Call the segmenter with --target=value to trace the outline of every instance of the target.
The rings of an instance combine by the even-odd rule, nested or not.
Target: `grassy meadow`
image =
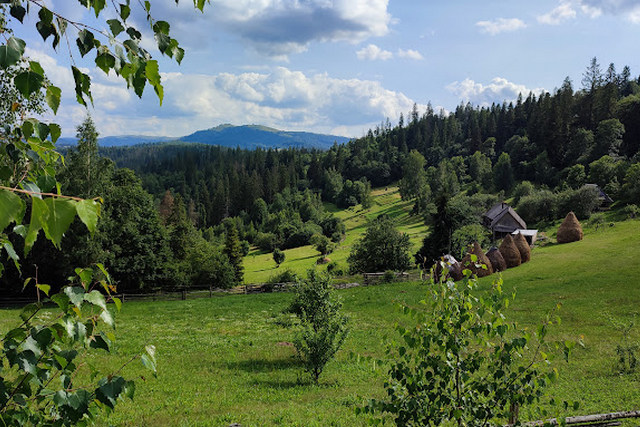
[[[420,246],[427,229],[421,216],[410,215],[413,203],[401,200],[397,186],[372,190],[373,204],[370,209],[365,210],[358,205],[345,210],[340,210],[332,203],[325,203],[325,209],[343,220],[346,228],[346,237],[329,257],[333,261],[337,262],[345,271],[348,269],[347,258],[351,250],[352,245],[360,238],[366,229],[367,221],[380,215],[385,214],[392,218],[398,230],[409,235],[413,246],[412,252],[416,252]],[[284,262],[277,269],[271,253],[266,253],[254,247],[245,259],[245,283],[263,283],[276,274],[288,269],[300,275],[304,275],[309,268],[313,268],[320,254],[310,245],[282,251],[286,257]]]
[[[364,356],[384,357],[385,342],[395,337],[392,325],[406,320],[397,309],[397,302],[415,303],[425,296],[425,284],[410,282],[347,289],[339,292],[350,319],[351,333],[335,360],[329,363],[319,386],[312,385],[294,357],[289,316],[281,314],[293,296],[286,293],[217,296],[213,298],[179,301],[126,303],[118,319],[116,356],[108,358],[98,353],[89,358],[90,363],[115,369],[150,342],[157,347],[158,376],[154,379],[136,362],[123,369],[125,376],[138,378],[135,402],[124,401],[103,424],[130,426],[227,426],[235,422],[245,426],[343,426],[366,425],[366,419],[355,415],[354,408],[371,398],[383,396],[384,369],[348,356],[352,352]],[[506,314],[528,328],[533,326],[560,301],[562,323],[550,331],[553,339],[576,339],[583,334],[585,347],[576,349],[568,364],[558,358],[555,363],[560,372],[560,380],[549,390],[556,398],[581,401],[581,407],[573,414],[587,414],[640,408],[640,373],[620,375],[615,368],[615,347],[622,335],[611,324],[610,316],[618,321],[631,321],[640,308],[640,265],[637,252],[640,247],[640,220],[622,222],[598,230],[586,229],[584,241],[563,245],[550,244],[534,249],[531,262],[502,273],[506,289],[516,288],[518,296]],[[1,310],[0,329],[5,330],[17,321],[17,310]],[[640,340],[639,326],[632,330],[632,340]],[[490,286],[490,277],[481,280],[481,289]],[[525,407],[521,413],[524,419],[531,416]]]

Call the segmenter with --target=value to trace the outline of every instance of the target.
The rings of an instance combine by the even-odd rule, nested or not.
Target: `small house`
[[[602,210],[606,210],[610,208],[610,207],[613,203],[614,202],[612,198],[608,195],[596,184],[585,184],[584,186],[588,188],[593,188],[597,191],[598,197],[600,204],[599,208]]]
[[[504,202],[502,202],[494,206],[483,215],[483,224],[491,230],[494,239],[502,237],[519,229],[527,229],[525,221],[516,213],[514,209]]]

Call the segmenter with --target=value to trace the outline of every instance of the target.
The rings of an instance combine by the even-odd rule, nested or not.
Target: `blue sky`
[[[619,73],[628,64],[635,78],[640,74],[640,57],[637,46],[640,34],[640,0],[441,1],[393,0],[216,0],[202,14],[194,10],[192,1],[154,0],[151,7],[154,17],[172,22],[172,34],[188,52],[181,66],[161,59],[165,97],[162,108],[150,87],[140,100],[117,78],[105,75],[75,53],[75,60],[93,76],[94,107],[89,109],[102,136],[134,134],[178,136],[225,123],[265,125],[288,130],[301,130],[357,137],[388,117],[395,125],[401,112],[407,114],[415,102],[422,111],[429,101],[437,109],[453,110],[461,101],[481,105],[514,100],[520,92],[554,91],[568,75],[579,90],[581,77],[591,58],[596,56],[603,70],[613,61]],[[16,35],[27,40],[29,55],[46,64],[50,79],[63,89],[63,104],[55,120],[63,126],[63,134],[70,137],[87,112],[75,103],[67,47],[53,53],[34,32],[15,26]],[[75,20],[91,20],[91,14],[80,10],[77,2],[66,0],[45,0],[53,8]],[[141,11],[133,12],[139,29],[144,27]],[[150,52],[160,60],[160,54],[152,48],[152,38],[147,33]]]

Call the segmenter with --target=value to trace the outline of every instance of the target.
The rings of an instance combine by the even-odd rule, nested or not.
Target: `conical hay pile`
[[[485,254],[490,261],[492,265],[494,272],[504,271],[507,267],[506,262],[497,247],[493,247]]]
[[[557,232],[557,243],[568,243],[578,241],[583,239],[583,233],[581,225],[573,212],[569,212],[560,226]]]
[[[521,255],[521,262],[524,263],[529,261],[531,257],[531,250],[529,245],[525,237],[521,233],[517,233],[514,239],[514,242]]]
[[[460,263],[452,256],[448,255],[443,257],[435,263],[433,271],[434,275],[434,280],[439,281],[442,274],[445,268],[448,270],[447,275],[444,279],[451,278],[454,282],[463,279],[462,270]]]
[[[478,277],[482,277],[490,275],[493,273],[493,270],[491,262],[484,253],[478,243],[474,242],[473,244],[469,246],[468,252],[462,260],[461,262],[462,270],[467,269],[471,270],[473,274],[477,275]],[[471,261],[471,254],[476,255],[477,259],[475,263]],[[476,268],[476,264],[480,265],[482,264],[486,265],[486,269],[481,266]]]
[[[503,240],[499,248],[499,250],[505,261],[507,268],[511,268],[519,266],[522,262],[520,252],[517,247],[511,235],[507,235]]]

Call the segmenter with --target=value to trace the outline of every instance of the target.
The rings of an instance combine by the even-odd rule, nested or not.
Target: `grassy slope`
[[[423,222],[422,217],[409,215],[413,203],[401,201],[397,186],[372,191],[374,202],[371,209],[363,210],[360,205],[344,210],[339,210],[335,205],[327,203],[324,208],[333,213],[344,221],[347,231],[346,237],[334,253],[330,254],[330,259],[337,262],[343,269],[347,269],[347,258],[354,242],[358,240],[365,231],[367,220],[374,218],[381,214],[386,214],[394,218],[397,228],[401,231],[409,234],[414,247],[414,252],[418,250],[422,239],[426,231],[426,227]],[[286,258],[284,263],[277,270],[271,253],[264,253],[255,249],[244,259],[245,273],[245,283],[257,283],[264,282],[270,277],[285,269],[289,269],[299,274],[305,274],[308,269],[314,266],[320,254],[311,246],[305,246],[284,251]]]
[[[158,348],[159,378],[138,382],[136,402],[125,402],[108,421],[118,425],[226,425],[237,422],[245,426],[292,425],[302,426],[365,425],[365,420],[354,415],[354,407],[372,397],[382,395],[383,371],[373,371],[371,362],[361,363],[348,357],[350,351],[363,355],[383,356],[384,334],[393,337],[393,324],[401,317],[395,303],[400,300],[414,303],[424,296],[424,286],[416,282],[349,289],[340,292],[351,320],[352,331],[337,359],[329,364],[319,387],[310,386],[293,357],[293,350],[287,343],[292,340],[292,331],[281,324],[281,313],[291,298],[290,294],[239,295],[196,300],[149,303],[127,303],[118,319],[118,360],[95,356],[94,363],[115,367],[147,343],[154,343]],[[556,398],[581,400],[580,414],[636,409],[640,407],[639,375],[617,375],[613,367],[615,346],[620,338],[604,316],[607,311],[618,320],[630,320],[640,305],[640,265],[636,253],[640,245],[640,221],[628,221],[597,232],[587,230],[584,241],[567,245],[553,245],[534,249],[532,262],[504,273],[505,288],[517,287],[518,299],[507,315],[531,327],[560,300],[563,304],[561,325],[552,330],[553,338],[570,339],[583,334],[586,348],[577,350],[569,364],[557,360],[562,380],[552,388]],[[0,311],[0,330],[6,330],[17,318],[14,310]],[[125,368],[127,377],[147,374],[135,364]],[[639,341],[640,333],[636,327],[632,337]],[[487,277],[482,283],[485,288],[490,282]]]

